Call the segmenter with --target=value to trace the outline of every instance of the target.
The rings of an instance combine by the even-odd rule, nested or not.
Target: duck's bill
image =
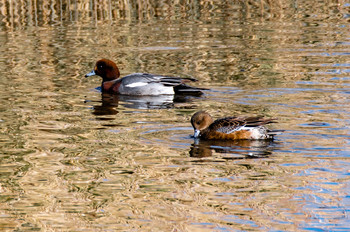
[[[198,138],[200,134],[200,130],[197,130],[197,128],[194,132],[194,136],[193,134],[194,138]]]
[[[91,72],[85,75],[85,77],[88,77],[96,75],[95,71],[93,69]]]

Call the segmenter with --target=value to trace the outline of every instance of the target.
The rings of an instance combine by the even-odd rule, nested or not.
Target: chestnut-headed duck
[[[201,95],[203,89],[189,86],[184,83],[189,82],[194,82],[198,80],[192,78],[188,78],[174,77],[150,74],[146,73],[136,73],[132,74],[119,78],[120,74],[119,70],[117,66],[113,61],[106,59],[102,59],[97,61],[93,70],[89,73],[84,76],[87,77],[97,75],[102,77],[102,91],[112,93],[126,95],[133,95],[137,96],[148,95],[159,95],[182,94]]]
[[[273,135],[279,134],[280,131],[272,131],[265,128],[264,125],[275,122],[274,119],[267,119],[260,117],[229,117],[218,119],[214,121],[208,113],[204,111],[199,111],[194,114],[191,118],[191,123],[194,129],[194,137],[199,138],[211,140],[229,140],[248,139],[252,140],[263,139],[273,139]]]

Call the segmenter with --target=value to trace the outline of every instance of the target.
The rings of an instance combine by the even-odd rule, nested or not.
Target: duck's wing
[[[165,86],[177,86],[182,84],[186,82],[193,82],[198,81],[194,78],[189,78],[173,77],[160,75],[145,73],[134,73],[123,77],[123,83],[126,85],[134,83],[160,83]]]
[[[258,116],[256,117],[252,117],[240,118],[240,120],[244,120],[246,123],[245,127],[257,127],[272,123],[276,123],[276,119],[272,118],[265,118]]]
[[[239,118],[235,117],[225,117],[227,118],[223,118],[215,120],[209,127],[209,130],[212,130],[218,132],[229,134],[239,130],[243,127],[244,127],[246,123],[244,120],[240,120]]]
[[[194,78],[190,78],[174,77],[162,76],[160,80],[161,80],[161,83],[167,86],[178,86],[187,82],[194,82],[198,81],[198,80]]]
[[[190,82],[194,82],[198,80],[194,78],[171,77],[169,76],[158,75],[146,73],[135,73],[123,77],[122,80],[123,84],[128,87],[140,87],[145,86],[148,84],[152,84],[156,83],[161,85],[165,87],[173,87],[176,94],[180,94],[200,96],[202,94],[203,94],[202,90],[206,90],[208,89],[194,87],[190,86],[184,83]]]
[[[262,117],[249,117],[245,118],[239,117],[228,117],[226,118],[222,118],[214,121],[209,127],[210,130],[212,130],[223,133],[228,134],[241,130],[248,129],[248,130],[255,127],[259,127],[270,123],[275,123],[274,119],[266,119]]]
[[[130,74],[123,77],[121,79],[124,85],[129,85],[137,83],[142,83],[147,84],[151,83],[160,82],[160,76],[152,75],[154,74],[142,73],[132,73],[134,74]]]

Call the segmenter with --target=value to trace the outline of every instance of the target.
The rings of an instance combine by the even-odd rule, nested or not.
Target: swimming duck
[[[273,139],[273,135],[280,134],[276,131],[272,131],[265,128],[264,125],[275,122],[274,119],[267,119],[260,117],[229,117],[218,119],[214,121],[208,113],[204,111],[199,111],[194,114],[191,118],[191,123],[194,129],[194,137],[197,138],[212,140],[216,139],[221,140],[229,140],[248,139],[252,140],[263,139]]]
[[[133,95],[137,96],[148,95],[161,95],[182,94],[201,95],[204,89],[200,88],[192,87],[184,83],[189,82],[193,82],[198,81],[194,78],[188,78],[174,77],[159,75],[144,73],[136,73],[132,74],[119,78],[120,74],[119,70],[117,66],[113,61],[106,59],[102,59],[97,61],[93,70],[89,73],[84,76],[87,77],[97,75],[102,77],[102,91],[112,93],[126,95]]]

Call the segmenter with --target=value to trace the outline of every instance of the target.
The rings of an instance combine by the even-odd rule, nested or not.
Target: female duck
[[[272,131],[265,128],[264,125],[275,122],[274,119],[265,119],[261,117],[229,117],[218,119],[214,121],[211,116],[207,113],[203,111],[199,111],[194,114],[191,119],[191,123],[194,129],[194,137],[197,138],[212,140],[216,139],[221,140],[229,140],[248,139],[252,140],[263,139],[273,139],[273,136],[277,134],[278,131]]]
[[[102,59],[97,61],[95,66],[93,70],[89,73],[84,76],[87,77],[97,75],[102,77],[102,91],[106,92],[119,94],[126,95],[139,95],[137,96],[147,95],[184,94],[201,95],[203,89],[189,86],[184,83],[197,80],[193,78],[187,78],[173,77],[143,73],[136,73],[125,76],[119,79],[120,73],[118,68],[114,62],[110,60],[106,59]]]

